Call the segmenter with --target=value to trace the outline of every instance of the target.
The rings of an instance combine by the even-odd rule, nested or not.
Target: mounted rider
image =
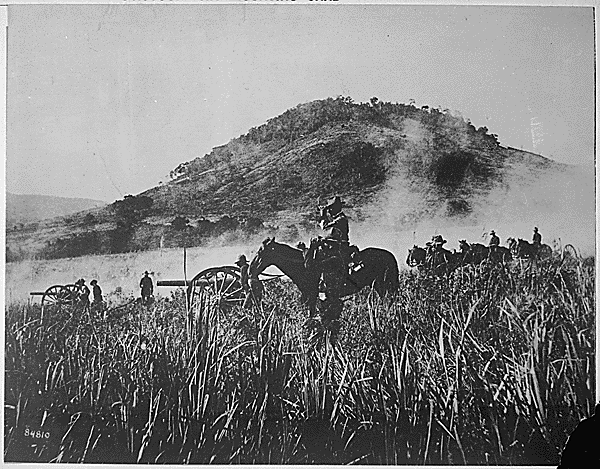
[[[342,211],[342,202],[340,197],[337,195],[331,203],[321,208],[320,224],[323,230],[330,230],[329,235],[325,238],[341,243],[349,243],[349,226],[347,217]]]
[[[498,236],[496,234],[494,230],[491,230],[490,233],[491,237],[488,245],[490,252],[490,254],[495,254],[500,244],[500,240]]]
[[[358,248],[349,244],[349,226],[348,219],[342,210],[343,202],[339,196],[335,196],[332,202],[321,208],[320,215],[320,225],[323,230],[329,230],[329,234],[323,239],[325,245],[329,247],[334,255],[338,256],[343,260],[345,265],[349,265],[352,261],[357,262],[355,256],[358,252]]]
[[[538,227],[534,227],[533,232],[533,244],[537,247],[541,246],[542,242],[542,237],[538,230]]]

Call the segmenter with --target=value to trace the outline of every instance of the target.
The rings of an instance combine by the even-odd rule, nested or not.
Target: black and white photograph
[[[600,419],[596,351],[596,12],[593,6],[378,4],[299,0],[289,2],[16,4],[6,6],[6,101],[3,462],[7,463],[325,465],[594,467],[600,460]]]

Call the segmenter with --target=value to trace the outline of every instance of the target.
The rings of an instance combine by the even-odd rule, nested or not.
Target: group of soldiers
[[[102,290],[96,279],[93,279],[90,283],[92,290],[87,286],[84,278],[80,278],[74,283],[78,287],[77,292],[76,304],[83,309],[89,307],[92,312],[101,312],[105,310],[106,306],[103,297]],[[148,271],[146,271],[140,282],[142,304],[148,305],[152,302],[153,287],[153,283]],[[92,300],[90,303],[90,293],[92,296]]]
[[[89,288],[86,284],[85,279],[81,278],[74,283],[78,286],[78,293],[77,304],[84,308],[91,306],[92,311],[102,311],[105,306],[102,294],[102,290],[98,283],[94,278],[90,283],[92,290],[91,293]],[[89,299],[90,293],[94,294],[91,304]]]
[[[432,255],[443,250],[443,246],[448,240],[443,239],[442,235],[433,235],[431,241],[426,243],[426,248],[428,255]],[[490,248],[490,252],[494,253],[495,249],[500,246],[500,239],[495,232],[495,230],[490,230],[490,238],[488,246]],[[542,237],[539,232],[538,227],[534,227],[533,232],[532,245],[533,243],[534,248],[539,248],[542,244]]]

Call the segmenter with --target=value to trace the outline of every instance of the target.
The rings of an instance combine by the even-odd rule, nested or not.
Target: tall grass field
[[[556,256],[535,266],[515,263],[507,267],[467,267],[441,278],[402,270],[400,296],[390,301],[366,290],[346,300],[336,341],[330,337],[327,328],[306,326],[307,313],[299,305],[299,292],[290,282],[271,281],[261,309],[220,311],[207,306],[199,316],[188,322],[183,290],[146,308],[136,304],[108,312],[107,317],[46,309],[42,316],[40,306],[15,302],[6,307],[4,461],[41,462],[217,464],[462,464],[475,465],[557,464],[566,439],[580,420],[592,414],[595,403],[595,336],[594,261]]]

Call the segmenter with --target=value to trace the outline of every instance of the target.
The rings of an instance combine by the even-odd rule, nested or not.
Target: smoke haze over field
[[[551,245],[555,240],[562,245],[572,244],[584,255],[592,255],[595,251],[595,184],[593,172],[585,168],[570,166],[547,170],[539,175],[522,165],[513,165],[500,184],[488,191],[473,191],[473,197],[467,200],[472,211],[463,217],[448,217],[445,201],[436,203],[431,193],[410,186],[405,178],[400,177],[390,180],[388,189],[371,208],[372,217],[362,224],[351,224],[351,240],[361,247],[375,245],[392,250],[401,262],[412,244],[424,245],[434,234],[442,234],[449,242],[444,246],[450,249],[458,249],[458,239],[488,244],[490,230],[495,230],[504,246],[508,237],[523,238],[531,241],[533,227],[537,226],[543,236],[543,243]]]
[[[96,278],[105,295],[110,300],[117,288],[121,288],[125,296],[133,295],[139,296],[139,282],[145,270],[151,271],[153,280],[184,279],[183,264],[183,248],[175,248],[158,251],[148,251],[109,255],[88,256],[76,258],[52,260],[34,260],[6,264],[6,285],[5,294],[7,303],[20,300],[26,300],[30,291],[43,291],[51,285],[72,283],[83,276],[87,283]],[[236,246],[205,248],[191,248],[187,250],[187,278],[191,279],[198,273],[206,268],[233,264],[239,254],[245,252],[249,260],[258,247],[257,243],[251,246],[240,245]],[[155,288],[155,294],[167,296],[173,288]],[[39,302],[41,298],[39,297],[34,301]]]
[[[362,223],[350,220],[350,240],[361,248],[372,246],[382,247],[394,253],[400,267],[404,267],[407,250],[415,244],[422,245],[434,234],[441,233],[448,242],[444,247],[458,250],[458,239],[488,243],[490,229],[495,230],[505,246],[507,237],[519,237],[531,240],[533,226],[538,226],[546,244],[560,240],[561,245],[572,244],[585,256],[595,253],[595,217],[594,176],[592,172],[578,167],[568,167],[561,171],[555,170],[534,181],[529,180],[526,171],[506,179],[503,187],[492,190],[488,196],[472,200],[473,213],[463,220],[436,215],[403,225],[399,221],[409,208],[418,212],[432,209],[424,206],[424,201],[406,189],[399,180],[390,182],[390,188],[380,200],[379,216]],[[137,295],[139,280],[145,269],[154,272],[154,280],[183,278],[183,249],[178,249],[54,260],[30,261],[6,264],[6,298],[8,302],[26,299],[30,291],[42,291],[51,285],[71,283],[82,276],[88,281],[97,278],[106,295],[121,287],[124,293]],[[250,260],[261,243],[257,237],[242,245],[189,248],[187,252],[187,274],[189,279],[205,268],[224,265],[232,265],[238,254],[245,253]],[[172,289],[158,288],[158,293],[167,296]],[[301,239],[308,241],[306,233]]]

